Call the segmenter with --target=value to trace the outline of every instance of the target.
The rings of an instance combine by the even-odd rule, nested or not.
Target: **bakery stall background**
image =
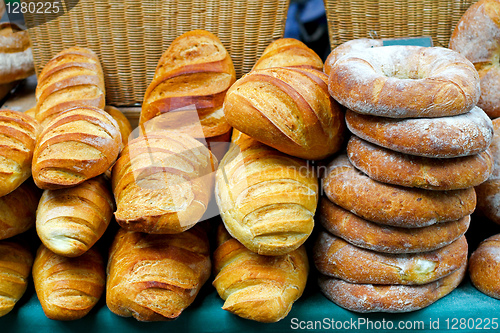
[[[40,248],[36,258],[33,273],[35,285],[30,281],[24,294],[10,313],[0,318],[0,323],[8,332],[49,331],[68,331],[83,332],[92,329],[103,331],[112,329],[127,332],[136,332],[148,330],[175,330],[208,332],[231,331],[254,331],[258,330],[284,332],[300,329],[332,329],[340,326],[344,329],[355,329],[359,331],[382,331],[396,327],[403,331],[438,329],[442,331],[450,331],[463,328],[471,330],[498,326],[498,301],[479,292],[471,283],[467,275],[462,283],[447,296],[420,310],[395,314],[389,313],[361,313],[346,310],[329,301],[321,292],[317,282],[319,277],[317,265],[322,274],[340,274],[333,272],[328,260],[332,260],[329,256],[335,247],[347,246],[361,262],[367,263],[367,268],[371,265],[370,260],[388,261],[387,257],[396,258],[393,254],[378,253],[379,257],[366,259],[363,252],[357,253],[358,249],[348,244],[344,246],[342,239],[333,236],[335,227],[330,224],[331,216],[348,216],[342,208],[335,205],[333,191],[338,194],[340,190],[322,189],[321,184],[316,195],[321,194],[315,202],[312,194],[300,198],[310,205],[314,200],[314,206],[318,205],[318,212],[310,208],[307,214],[315,216],[313,232],[306,225],[311,226],[312,220],[307,223],[301,222],[305,229],[298,231],[302,238],[295,244],[291,244],[293,251],[285,251],[283,256],[276,260],[269,260],[258,251],[266,251],[264,247],[248,250],[255,245],[242,236],[238,236],[241,231],[224,220],[230,234],[226,231],[219,216],[213,216],[189,231],[179,240],[175,236],[161,237],[146,234],[140,235],[129,232],[119,231],[119,227],[126,225],[108,216],[110,211],[115,210],[113,200],[107,200],[111,207],[99,207],[103,211],[92,213],[101,218],[107,216],[100,222],[99,237],[95,235],[83,241],[88,247],[84,249],[73,249],[80,255],[81,251],[89,253],[89,258],[81,258],[81,267],[92,268],[97,272],[87,273],[95,277],[95,281],[86,281],[85,291],[80,297],[85,298],[87,308],[72,317],[48,307],[46,295],[39,301],[34,288],[42,290],[53,287],[43,284],[51,279],[47,274],[52,269],[50,265],[58,259],[61,267],[68,265],[68,270],[79,268],[67,264],[64,258],[68,255],[67,248],[57,248],[56,243],[52,249]],[[175,257],[178,251],[188,251],[183,259],[200,274],[191,276],[193,285],[189,290],[191,297],[176,301],[188,307],[180,315],[159,311],[152,313],[126,303],[121,296],[127,295],[134,286],[122,283],[121,277],[128,275],[127,267],[115,264],[129,258],[140,260],[147,256],[148,247],[160,248],[164,257]],[[439,230],[432,230],[433,235],[439,235],[441,247],[437,248],[432,237],[414,247],[421,250],[428,244],[428,256],[441,256],[440,251],[449,251],[453,243],[455,255],[452,261],[443,262],[439,272],[433,281],[438,278],[449,277],[445,284],[453,285],[458,280],[451,281],[451,271],[457,275],[459,265],[463,271],[463,261],[467,254],[467,248],[461,235],[465,232],[469,254],[475,250],[481,241],[500,232],[500,226],[484,216],[480,210],[476,210],[471,216],[470,222],[463,217],[458,220],[455,234]],[[287,20],[284,29],[284,37],[293,38],[301,41],[312,50],[325,62],[331,51],[329,42],[328,25],[323,0],[291,0],[288,6]],[[241,133],[233,131],[233,145],[243,152],[250,163],[257,165],[261,161],[267,159],[267,168],[290,166],[300,168],[302,160],[287,155],[299,153],[304,147],[279,152]],[[238,270],[247,277],[255,274],[250,268],[253,264],[266,269],[271,284],[280,282],[281,294],[276,300],[280,306],[268,309],[268,313],[259,310],[258,303],[252,296],[264,297],[264,293],[271,293],[276,286],[263,291],[251,286],[246,286],[230,269]],[[18,111],[31,111],[37,102],[34,94],[37,83],[35,75],[14,84],[6,93],[1,102],[2,107]],[[223,186],[238,181],[237,176],[232,176],[227,169],[234,173],[235,156],[230,156],[222,160],[223,154],[218,154],[214,151],[210,152],[202,147],[196,146],[196,141],[191,142],[189,138],[181,137],[199,152],[199,159],[206,159],[205,167],[211,166],[209,157],[213,153],[224,170],[223,174],[218,174],[215,182],[218,204],[222,207],[229,191]],[[98,118],[100,123],[113,122],[112,117],[120,126],[121,138],[127,137],[139,122],[140,107],[122,107],[118,105],[119,110],[111,111],[109,106],[106,110],[111,117],[99,111],[95,114],[88,110],[81,110],[67,116],[73,117],[91,113]],[[39,238],[49,235],[51,230],[36,227],[13,239],[25,238],[20,241],[27,243],[33,254],[40,243]],[[330,147],[336,147],[324,155],[340,156],[335,160],[345,158],[345,148],[349,153],[348,132],[341,128],[331,129],[333,133],[344,133],[345,139],[342,146],[330,138],[326,137],[319,140],[330,140]],[[108,283],[123,289],[113,294],[98,296],[103,287],[103,273],[108,256],[108,251],[113,242],[113,246],[109,270],[111,277]],[[56,190],[61,192],[43,196],[38,207],[38,213],[49,212],[45,215],[50,215],[52,197],[81,197],[84,193]],[[303,175],[287,177],[297,177],[294,181],[302,184],[293,191],[312,191],[314,182]],[[153,302],[165,296],[151,292],[135,296],[138,304]],[[382,279],[385,284],[395,283],[390,279],[390,272],[384,270],[380,277],[374,272],[363,283],[373,283],[374,279]],[[123,169],[113,182],[117,184],[126,178],[126,173],[131,173],[126,157],[119,165]],[[77,275],[82,273],[76,271],[67,282],[66,288],[84,288]],[[234,286],[228,286],[225,277],[230,277],[238,288],[248,287],[247,294],[231,296]],[[175,321],[163,323],[156,322],[142,323],[132,318],[123,318],[112,313],[118,313],[122,316],[133,316],[140,320],[154,320],[178,317]],[[160,144],[154,148],[174,145],[175,138],[167,137],[156,138]],[[107,190],[95,190],[104,177],[96,179],[96,184],[88,184],[93,189],[85,191],[100,192],[99,196],[106,197],[111,194],[104,194]],[[281,186],[268,191],[277,197],[291,188],[282,184]],[[238,219],[240,212],[233,208],[226,211],[224,219]],[[427,257],[406,255],[406,265],[411,265],[411,260],[422,263]],[[229,119],[232,116],[231,125],[244,129],[244,124],[234,125],[238,121],[235,111],[228,110]],[[209,242],[212,256],[212,273],[207,266],[207,242]],[[319,170],[325,170],[326,161],[309,162],[306,167],[312,165]],[[293,73],[283,72],[279,76],[306,75],[305,69],[295,69]],[[455,9],[468,7],[470,1],[451,1]],[[251,307],[238,309],[237,304],[246,300],[258,311],[251,311]],[[155,75],[156,84],[160,85],[168,80],[168,76]],[[126,248],[123,244],[129,247],[132,241],[148,245],[141,248]],[[9,18],[22,26],[24,22],[22,15]],[[213,137],[225,136],[227,142],[229,133],[220,129]],[[125,114],[133,126],[127,125],[127,119],[122,126],[118,119]],[[328,294],[326,285],[333,282],[322,279],[323,293]],[[129,149],[139,151],[143,148],[140,141],[134,140],[135,149]],[[4,251],[19,252],[19,257],[26,255],[20,249],[12,248]],[[227,93],[238,102],[242,101],[232,90]],[[39,197],[41,193],[25,193],[26,198]],[[119,146],[118,132],[112,135],[113,141]],[[350,272],[340,272],[341,276],[348,281]],[[271,182],[283,182],[283,175],[281,174]],[[66,320],[82,318],[71,322],[61,322],[47,318]],[[160,267],[165,270],[177,269],[177,266],[164,266]],[[260,75],[271,73],[270,69],[262,68]],[[98,174],[105,172],[110,166],[104,164]],[[307,274],[307,266],[310,267],[306,284],[304,286],[304,274]],[[314,74],[316,83],[323,80],[322,76]],[[279,150],[286,149],[284,144],[277,144],[275,148]],[[272,146],[274,142],[266,142],[264,136],[258,140]],[[354,144],[364,144],[350,139],[351,150]],[[398,231],[396,226],[386,227],[385,231],[394,227],[394,236]],[[97,254],[87,250],[94,244]],[[470,198],[464,195],[459,201],[467,202]],[[245,89],[242,82],[233,89]],[[354,242],[360,242],[359,235],[353,235]],[[209,182],[204,182],[202,187],[211,188]],[[185,242],[186,248],[178,247],[179,242]],[[254,134],[257,138],[263,130],[259,129]],[[1,21],[10,21],[5,13]],[[303,83],[315,90],[313,83]],[[230,193],[240,195],[243,201],[245,193]],[[431,293],[424,296],[430,299],[435,295]],[[282,80],[287,84],[293,85],[293,81]],[[217,209],[214,197],[210,202]],[[348,261],[341,264],[348,268],[350,258]],[[126,280],[136,279],[136,276],[128,276]],[[251,74],[247,79],[247,84],[251,84]],[[367,178],[360,182],[367,183],[372,180]],[[308,258],[304,258],[304,250],[307,250]],[[367,168],[364,172],[374,177]],[[348,218],[352,220],[357,217],[351,214]],[[274,217],[273,221],[280,222],[279,217]],[[230,266],[226,263],[236,262],[235,266]],[[151,271],[155,274],[161,275],[161,271]],[[331,186],[336,186],[334,181],[328,182]],[[419,232],[425,235],[425,230],[420,228]],[[48,222],[41,218],[46,228]],[[106,154],[115,154],[109,150],[106,150]],[[345,169],[345,161],[339,164]],[[274,323],[261,323],[256,321],[269,322],[278,321]],[[95,209],[90,206],[81,210]],[[408,283],[406,279],[397,283]],[[297,86],[295,91],[300,91],[301,87]],[[154,99],[147,102],[154,105]],[[409,299],[400,301],[412,303]],[[102,75],[96,70],[95,76]],[[337,256],[338,261],[346,260]],[[175,228],[172,224],[165,228]],[[127,144],[124,140],[121,149]],[[84,199],[92,201],[95,197]],[[107,296],[111,302],[106,304]],[[281,245],[280,250],[284,250],[285,246]],[[200,169],[196,172],[208,172]],[[115,196],[121,196],[117,190]],[[307,76],[312,77],[311,73],[307,72]],[[317,148],[314,153],[321,153]],[[255,206],[263,203],[254,202]],[[436,290],[441,287],[436,283]],[[336,173],[324,175],[329,177]],[[452,243],[456,238],[461,240]],[[299,44],[298,49],[304,50]],[[222,310],[223,305],[228,311]],[[469,228],[463,227],[469,223]],[[109,311],[108,307],[112,308],[113,312]],[[105,106],[98,105],[97,109]],[[145,197],[150,194],[142,193]],[[95,86],[102,86],[101,82]],[[203,205],[210,205],[206,201]],[[233,302],[231,306],[227,300]],[[301,245],[307,237],[305,244]],[[473,321],[472,327],[469,320]],[[159,97],[153,94],[153,98]],[[370,242],[366,239],[361,241]],[[180,289],[185,287],[176,286]],[[150,93],[154,92],[152,87]],[[288,277],[283,281],[284,276]],[[400,237],[404,237],[402,232]]]

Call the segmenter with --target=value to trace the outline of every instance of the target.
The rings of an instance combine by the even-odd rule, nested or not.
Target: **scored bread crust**
[[[469,262],[469,273],[471,281],[476,288],[488,296],[495,298],[500,299],[500,239],[500,235],[498,234],[490,237],[482,241],[477,248],[471,255]]]
[[[471,214],[474,210],[476,205],[476,196],[473,188],[449,191],[435,191],[397,186],[383,183],[373,180],[355,168],[349,161],[346,155],[338,155],[328,166],[323,181],[323,189],[330,200],[343,208],[369,221],[400,227],[422,227],[431,225],[435,223],[457,220]]]
[[[416,228],[407,228],[395,227],[379,224],[363,219],[333,203],[328,198],[323,197],[319,206],[318,218],[320,223],[328,232],[341,238],[356,246],[379,252],[388,253],[413,253],[431,251],[446,246],[459,238],[467,231],[470,224],[470,215],[455,221],[437,223],[426,227]]]
[[[322,231],[316,241],[313,251],[314,260],[316,267],[321,274],[341,279],[350,283],[373,284],[386,284],[403,285],[426,284],[448,275],[467,263],[467,242],[464,235],[454,242],[439,249],[427,252],[407,254],[388,254],[373,251],[354,246],[343,240],[326,232]]]
[[[342,280],[323,276],[319,277],[319,285],[322,292],[329,300],[342,307],[351,311],[363,313],[376,312],[382,312],[395,313],[416,311],[430,305],[439,299],[445,296],[455,289],[463,279],[465,275],[467,266],[465,264],[450,275],[433,282],[421,285],[387,285],[357,284],[346,282]]]
[[[325,62],[324,66],[324,70],[325,74],[330,75],[331,70],[336,61],[348,54],[352,52],[362,51],[367,48],[370,48],[383,46],[383,41],[380,39],[376,39],[360,38],[345,42],[339,45],[332,50],[328,56]]]
[[[347,154],[350,161],[353,165],[371,178],[381,182],[408,187],[414,187],[432,190],[450,190],[463,189],[479,185],[488,179],[493,169],[493,156],[489,149],[474,155],[454,158],[442,159],[422,157],[400,153],[370,143],[353,135],[348,141]]]

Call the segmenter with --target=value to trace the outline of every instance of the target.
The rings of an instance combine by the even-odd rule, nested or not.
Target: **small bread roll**
[[[125,147],[129,139],[129,137],[132,131],[132,127],[129,121],[126,117],[120,110],[115,107],[108,105],[107,105],[104,110],[108,113],[114,118],[118,125],[119,130],[121,134],[122,142],[122,150],[124,146]]]
[[[31,46],[28,32],[23,30],[16,24],[4,22],[0,24],[0,84],[8,83],[26,78],[34,74],[35,72]]]
[[[490,237],[481,242],[476,250],[472,254],[469,261],[469,272],[472,283],[478,290],[491,297],[500,299],[500,234],[497,234]]]
[[[222,308],[241,317],[261,322],[276,322],[284,318],[289,312],[293,304],[302,294],[306,284],[309,268],[307,254],[304,246],[282,256],[263,256],[250,251],[230,236],[221,224],[218,229],[217,238],[218,247],[214,254],[214,269],[216,276],[213,283],[220,297],[225,301]]]
[[[104,291],[105,281],[105,276],[104,263],[100,254],[94,249],[89,250],[79,257],[71,258],[58,255],[52,252],[43,245],[41,245],[37,252],[33,268],[33,277],[36,293],[46,316],[51,319],[58,320],[73,320],[82,318],[95,306]]]
[[[28,277],[30,273],[33,262],[33,257],[30,251],[25,247],[17,243],[8,241],[0,241],[0,317],[5,315],[11,311],[19,299],[23,296],[28,284]]]
[[[158,321],[175,319],[192,303],[203,285],[210,276],[211,267],[208,237],[202,227],[198,225],[185,232],[172,235],[154,235],[128,231],[120,228],[111,247],[107,271],[107,283],[106,300],[108,308],[115,314],[125,317],[133,317],[140,321]]]

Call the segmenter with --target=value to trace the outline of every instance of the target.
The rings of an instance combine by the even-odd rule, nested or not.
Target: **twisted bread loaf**
[[[70,257],[80,256],[92,247],[103,234],[111,220],[114,209],[114,201],[105,179],[101,176],[88,180],[74,187],[56,190],[45,190],[38,206],[36,224],[38,236],[47,248],[59,255]]]
[[[323,73],[314,69],[300,68],[282,68],[278,67],[253,71],[241,78],[229,89],[224,102],[224,108],[227,121],[235,128],[257,140],[289,155],[307,159],[322,159],[338,151],[343,140],[343,134],[345,126],[343,113],[340,107],[329,95],[327,84],[328,77]]]
[[[214,179],[213,171],[215,167],[211,162],[212,156],[209,150],[200,142],[186,134],[178,132],[168,133],[164,132],[140,137],[129,142],[114,166],[112,174],[112,186],[117,206],[115,217],[118,223],[127,230],[162,234],[178,233],[188,229],[198,222],[206,210],[212,194]]]
[[[32,172],[34,180],[38,187],[45,189],[56,189],[78,185],[86,180],[97,176],[103,173],[116,161],[121,145],[121,137],[116,121],[107,113],[102,110],[92,107],[80,107],[67,110],[60,114],[49,122],[40,135],[34,152]]]
[[[232,140],[233,144],[221,162],[216,174],[216,199],[225,225],[230,234],[250,250],[263,255],[282,255],[297,249],[308,237],[312,232],[318,197],[318,186],[316,176],[305,161],[288,156],[257,141],[238,131],[234,130]]]
[[[106,300],[108,308],[115,314],[126,317],[132,316],[139,321],[150,321],[169,320],[177,318],[194,300],[199,291],[210,275],[211,267],[209,245],[206,233],[199,225],[185,232],[173,235],[155,235],[119,230],[111,247],[107,271],[107,283]]]
[[[236,79],[234,67],[230,56],[218,38],[210,32],[202,30],[193,30],[178,37],[174,40],[159,60],[154,77],[145,94],[139,124],[146,134],[166,127],[170,129],[185,132],[197,138],[218,136],[229,131],[230,127],[224,117],[222,106],[226,92]],[[184,108],[184,112],[170,112],[180,108]]]
[[[103,71],[97,55],[91,50],[79,47],[72,47],[62,51],[52,58],[44,67],[38,78],[38,84],[36,90],[37,107],[36,116],[37,121],[44,126],[60,113],[74,107],[88,106],[103,109],[105,106],[105,91]]]
[[[28,277],[30,273],[33,262],[33,256],[27,248],[17,243],[8,241],[2,241],[0,244],[0,317],[10,312],[26,290],[28,283]]]
[[[35,73],[31,46],[28,32],[23,30],[15,24],[5,22],[0,24],[0,84],[8,83],[26,78]]]
[[[306,284],[309,267],[307,256],[304,246],[282,256],[263,256],[250,251],[227,233],[221,223],[218,230],[217,237],[218,247],[214,254],[214,269],[216,276],[213,283],[220,297],[225,301],[223,309],[244,318],[262,322],[275,322],[284,318],[290,310],[293,304],[302,294]]]
[[[79,257],[71,258],[66,257],[55,254],[42,245],[41,245],[37,252],[33,268],[33,277],[36,293],[46,316],[51,319],[60,320],[73,320],[82,318],[95,306],[104,291],[105,281],[105,273],[103,260],[99,253],[94,249],[89,250]]]
[[[31,169],[32,159],[39,127],[35,120],[31,117],[26,115],[21,112],[8,110],[0,110],[0,197],[6,195],[14,190],[31,176]]]

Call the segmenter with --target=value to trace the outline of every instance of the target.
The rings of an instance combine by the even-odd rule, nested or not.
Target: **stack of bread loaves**
[[[466,270],[467,244],[464,235],[476,203],[474,187],[487,179],[492,170],[492,157],[488,150],[493,134],[492,124],[488,116],[475,105],[479,97],[479,77],[472,64],[457,53],[447,49],[410,46],[382,46],[380,41],[355,40],[340,46],[332,52],[325,65],[329,78],[329,91],[334,98],[349,109],[346,114],[347,126],[353,134],[348,143],[347,154],[339,156],[330,163],[323,178],[323,188],[326,195],[321,201],[320,220],[327,231],[321,232],[314,249],[315,264],[321,274],[319,287],[327,297],[342,307],[359,312],[401,312],[417,310],[428,305],[452,291],[461,281]]]
[[[320,159],[335,153],[340,147],[344,127],[343,116],[339,106],[328,94],[326,76],[322,71],[322,60],[301,42],[291,39],[279,39],[268,46],[252,71],[237,81],[228,91],[224,104],[224,111],[228,123],[234,127],[231,147],[222,160],[216,175],[216,199],[224,225],[219,227],[217,247],[214,256],[214,265],[216,277],[213,283],[219,294],[225,301],[223,308],[241,317],[263,322],[275,322],[285,317],[291,309],[293,302],[301,296],[307,280],[308,262],[303,244],[312,232],[318,197],[317,176],[310,164],[302,158]]]

